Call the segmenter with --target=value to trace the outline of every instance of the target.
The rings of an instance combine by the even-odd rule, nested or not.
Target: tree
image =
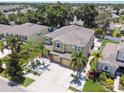
[[[3,70],[2,65],[2,60],[0,60],[0,74]]]
[[[78,51],[80,52],[73,52],[71,58],[72,56],[72,61],[70,65],[74,72],[75,70],[77,73],[78,78],[80,76],[80,72],[83,71],[81,70],[85,68],[83,67],[85,67],[88,60],[87,57],[84,56],[82,51]]]
[[[96,29],[95,32],[96,37],[98,37],[103,38],[105,34],[105,31],[99,28],[100,29]]]
[[[47,7],[47,9],[45,13],[46,13],[46,23],[47,21],[48,25],[53,26],[58,26],[59,25],[61,27],[69,24],[70,21],[74,21],[73,20],[74,15],[72,11],[72,7],[71,7],[67,4],[63,4],[59,2],[53,5],[49,5],[51,6]]]
[[[23,72],[21,71],[23,71],[19,63],[19,57],[18,53],[13,53],[8,56],[11,57],[7,60],[6,65],[5,73],[13,80],[15,79],[18,80],[23,77]]]
[[[85,4],[81,6],[77,9],[75,15],[76,13],[77,19],[82,19],[80,20],[84,21],[84,26],[87,27],[91,28],[96,26],[95,21],[96,16],[98,15],[98,11],[96,10],[95,5],[91,4]]]
[[[120,81],[123,86],[124,86],[124,75],[122,75]]]
[[[93,61],[96,62],[98,62],[99,59],[103,57],[102,52],[100,51],[96,52],[94,52],[93,51],[92,56],[94,56],[94,57]]]
[[[16,50],[16,52],[20,52],[22,43],[22,41],[19,37],[14,35],[15,36],[8,36],[5,41],[7,42],[8,48],[9,46],[12,51],[13,54]]]
[[[8,17],[10,21],[12,21],[16,22],[17,20],[17,15],[13,13],[11,14],[9,14]]]
[[[100,28],[106,31],[107,31],[107,29],[109,26],[111,19],[112,21],[112,16],[110,12],[106,11],[100,13],[99,14],[96,18],[96,22],[99,29]]]
[[[16,36],[8,36],[6,40],[6,41],[8,45],[12,51],[12,53],[8,55],[8,58],[6,60],[6,67],[5,72],[7,76],[11,77],[12,81],[14,79],[18,80],[22,78],[23,76],[23,72],[22,68],[20,64],[20,59],[21,59],[19,54],[21,49],[21,46],[22,42],[20,38]]]

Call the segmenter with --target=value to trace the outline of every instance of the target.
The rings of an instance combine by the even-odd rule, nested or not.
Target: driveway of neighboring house
[[[54,92],[56,91],[67,92],[70,85],[70,81],[72,80],[71,73],[72,75],[73,71],[69,69],[63,67],[58,64],[54,63],[50,63],[52,64],[47,68],[49,69],[42,73],[42,75],[38,78],[40,79],[36,79],[35,82],[34,82],[30,85],[27,87],[27,89],[38,92],[44,91],[48,92],[50,91],[54,91]]]

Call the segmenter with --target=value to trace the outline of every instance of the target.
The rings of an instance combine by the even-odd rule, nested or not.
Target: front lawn
[[[29,85],[34,82],[34,80],[26,77],[22,85],[25,87],[27,87]]]
[[[93,82],[93,80],[89,80],[91,79],[87,80],[84,86],[83,91],[86,92],[107,92],[103,86],[99,84],[101,83],[97,82]]]

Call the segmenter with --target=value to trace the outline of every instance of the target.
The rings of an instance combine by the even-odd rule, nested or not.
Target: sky
[[[30,2],[28,3],[35,2],[58,2],[56,1],[65,2],[72,2],[74,3],[79,2],[77,3],[84,2],[91,2],[104,3],[111,3],[109,2],[114,3],[124,3],[124,0],[0,0],[0,2]]]

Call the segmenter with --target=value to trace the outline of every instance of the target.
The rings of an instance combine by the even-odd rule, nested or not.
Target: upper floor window
[[[66,44],[66,47],[69,47],[69,44]]]
[[[46,42],[49,42],[49,38],[45,38]]]
[[[61,48],[61,42],[56,42],[56,46],[57,48]]]
[[[36,36],[39,36],[43,33],[41,32],[36,34],[38,35]]]
[[[82,47],[75,46],[75,51],[81,51],[82,49]]]

